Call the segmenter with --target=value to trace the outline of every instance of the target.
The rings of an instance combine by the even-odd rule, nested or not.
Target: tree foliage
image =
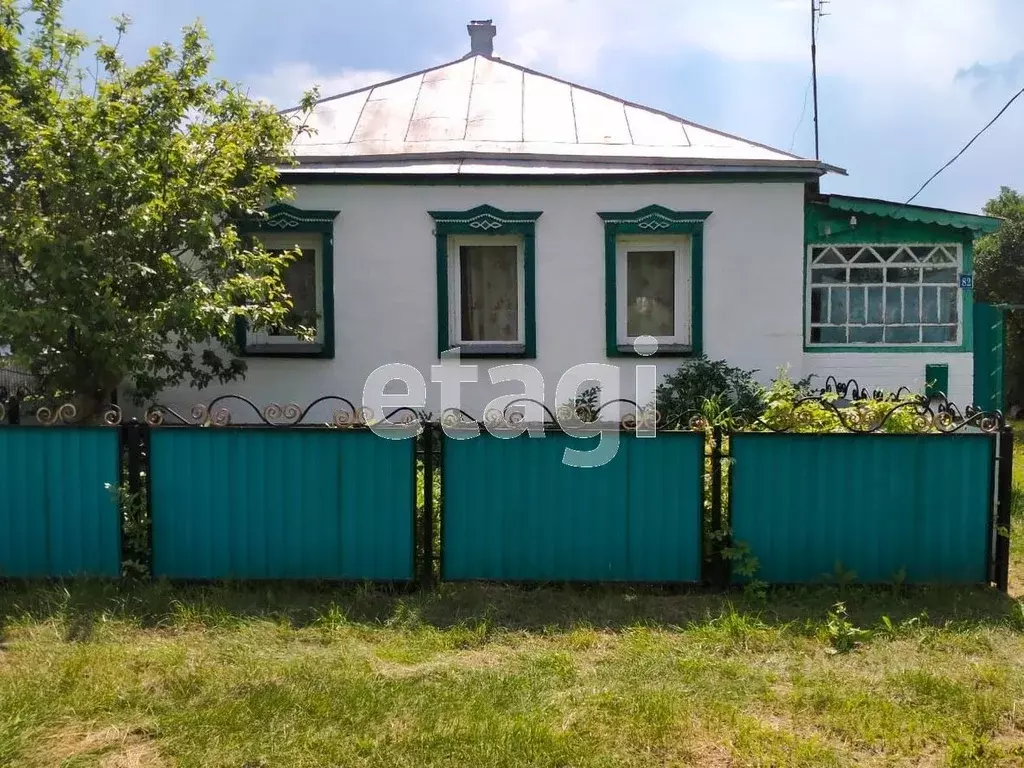
[[[198,387],[234,379],[245,372],[234,341],[235,319],[242,318],[254,328],[286,325],[291,302],[281,279],[282,269],[298,254],[274,255],[240,237],[236,222],[257,217],[268,204],[284,198],[276,167],[288,157],[288,144],[304,126],[247,96],[239,87],[211,76],[212,51],[200,24],[184,27],[180,45],[156,45],[138,65],[128,65],[117,48],[130,23],[125,16],[116,20],[116,41],[90,40],[61,24],[62,0],[0,0],[0,345],[10,344],[18,363],[29,368],[47,391],[102,400],[121,384],[131,384],[138,399],[150,397],[164,387],[187,383]]]
[[[984,211],[987,215],[1003,217],[1004,221],[997,233],[981,237],[975,247],[975,289],[978,300],[999,304],[1024,305],[1024,195],[1004,185],[997,196],[985,204]],[[1024,309],[1012,309],[1006,312],[1005,380],[1008,403],[1024,402]]]

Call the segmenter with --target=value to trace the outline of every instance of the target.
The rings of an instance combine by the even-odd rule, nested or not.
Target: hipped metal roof
[[[590,174],[633,172],[778,171],[817,174],[843,170],[721,132],[487,55],[474,54],[439,66],[319,101],[308,121],[315,133],[299,137],[293,146],[299,165],[289,172],[387,173]]]

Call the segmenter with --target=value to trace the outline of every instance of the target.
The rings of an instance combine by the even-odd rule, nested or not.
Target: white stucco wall
[[[969,353],[883,353],[812,354],[805,355],[804,373],[818,375],[814,383],[819,386],[823,385],[825,377],[832,375],[841,380],[856,379],[863,388],[893,391],[904,385],[918,392],[923,392],[925,387],[925,366],[932,364],[947,364],[949,374],[949,399],[960,406],[973,403],[973,355]]]
[[[478,360],[481,383],[462,385],[462,408],[479,417],[493,396],[520,391],[513,384],[490,385],[487,370],[511,362],[530,362],[545,375],[547,403],[555,405],[555,385],[567,368],[583,362],[613,363],[621,367],[621,397],[635,398],[634,358],[605,358],[604,228],[597,211],[632,211],[654,203],[676,210],[713,211],[704,229],[704,350],[709,357],[760,370],[761,379],[770,380],[779,366],[788,366],[794,378],[810,372],[855,377],[870,386],[914,385],[923,379],[925,363],[949,362],[952,395],[963,402],[970,400],[970,355],[806,355],[803,351],[803,187],[800,183],[642,184],[638,185],[490,186],[300,185],[293,204],[300,208],[340,210],[334,233],[336,351],[333,360],[250,358],[246,380],[200,392],[185,389],[167,392],[159,399],[166,404],[181,406],[228,392],[246,395],[258,403],[293,402],[304,404],[323,394],[339,394],[358,400],[368,373],[388,362],[408,363],[422,372],[428,384],[428,408],[440,409],[438,386],[430,384],[430,366],[437,364],[435,236],[428,210],[465,210],[486,203],[504,210],[543,210],[536,229],[536,360]],[[659,374],[675,369],[682,360],[658,357]]]

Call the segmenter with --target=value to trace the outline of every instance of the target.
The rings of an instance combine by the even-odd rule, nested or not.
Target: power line
[[[797,135],[806,115],[809,95],[812,83],[812,80],[809,76],[804,94],[802,106],[799,119],[793,131],[789,147],[789,151],[792,152],[794,147]]]
[[[965,153],[979,137],[983,135],[1007,110],[1021,95],[1024,95],[1024,87],[1011,97],[991,120],[968,141],[959,152],[928,178],[913,195],[896,210],[908,205],[921,194],[921,193],[931,182]]]

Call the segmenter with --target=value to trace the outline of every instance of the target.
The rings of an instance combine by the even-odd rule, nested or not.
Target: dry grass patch
[[[45,733],[38,741],[38,750],[26,755],[26,765],[50,768],[54,766],[110,768],[163,768],[169,764],[162,758],[151,735],[144,728],[110,726],[99,728],[87,729],[78,724],[68,724]]]

